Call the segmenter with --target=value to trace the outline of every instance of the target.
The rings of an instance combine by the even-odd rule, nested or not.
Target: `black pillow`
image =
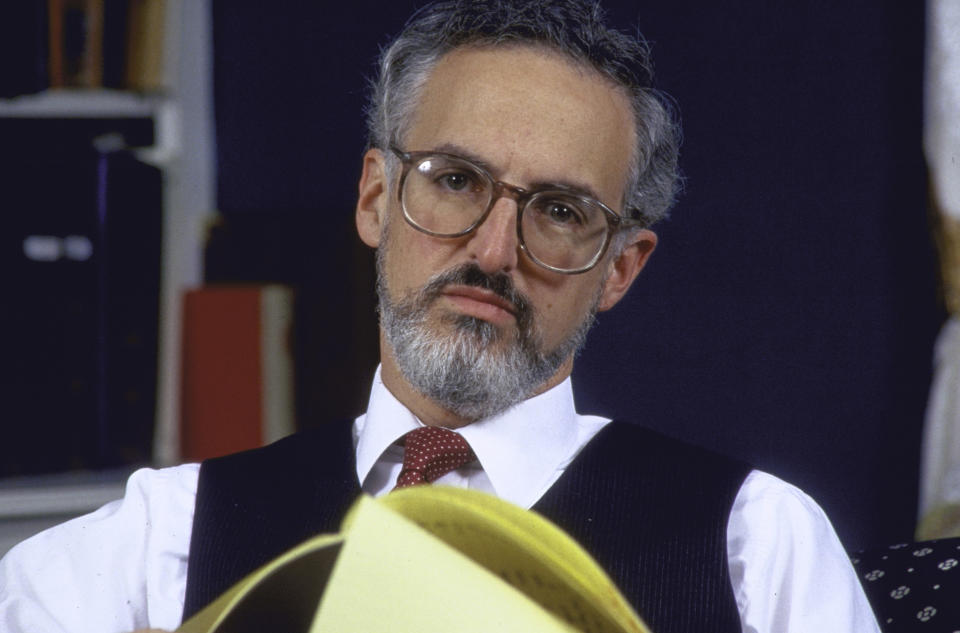
[[[930,541],[895,545],[885,548],[859,552],[851,558],[883,633],[921,633],[925,631],[941,633],[960,633],[960,537]]]

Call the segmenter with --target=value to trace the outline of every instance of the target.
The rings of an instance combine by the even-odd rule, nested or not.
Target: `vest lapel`
[[[329,424],[327,429],[297,434],[264,448],[206,461],[201,465],[189,557],[184,616],[186,620],[247,574],[288,549],[319,533],[337,532],[347,510],[360,493],[356,475],[350,421]]]
[[[739,615],[729,578],[726,544],[726,525],[733,502],[750,466],[680,442],[633,424],[614,421],[598,433],[534,508],[566,531],[593,555],[656,633],[716,633],[741,631]]]

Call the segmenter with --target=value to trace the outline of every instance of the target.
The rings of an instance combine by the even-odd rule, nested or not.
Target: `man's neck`
[[[381,376],[384,386],[425,425],[449,428],[453,429],[462,427],[477,421],[474,419],[461,417],[426,396],[412,386],[400,370],[389,346],[381,334],[380,340],[381,360]],[[569,376],[572,370],[572,356],[564,362],[553,376],[542,384],[527,397],[532,397],[544,392],[559,384]]]

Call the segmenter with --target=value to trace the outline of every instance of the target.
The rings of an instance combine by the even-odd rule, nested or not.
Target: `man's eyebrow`
[[[497,177],[496,168],[491,164],[478,155],[463,147],[452,143],[444,143],[431,150],[454,155],[465,159],[481,167],[495,177]]]
[[[597,201],[601,201],[599,194],[592,188],[584,183],[568,180],[549,180],[545,181],[536,181],[523,188],[529,191],[556,189],[567,191],[574,194],[587,197]],[[495,178],[499,179],[497,168],[481,157],[468,149],[453,143],[443,143],[432,150],[455,155],[468,160],[484,169]]]
[[[565,191],[577,195],[589,198],[598,202],[602,202],[600,196],[593,189],[586,185],[571,181],[537,181],[530,184],[529,190],[533,191],[549,189],[555,189]]]

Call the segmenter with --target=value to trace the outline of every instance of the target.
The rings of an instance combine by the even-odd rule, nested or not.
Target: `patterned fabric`
[[[891,546],[887,548],[856,553],[852,560],[884,633],[922,633],[926,631],[941,633],[960,633],[960,539],[955,538]]]
[[[427,426],[411,431],[404,436],[404,459],[403,466],[397,480],[396,489],[423,483],[429,483],[477,458],[464,438],[459,434],[445,428]]]

